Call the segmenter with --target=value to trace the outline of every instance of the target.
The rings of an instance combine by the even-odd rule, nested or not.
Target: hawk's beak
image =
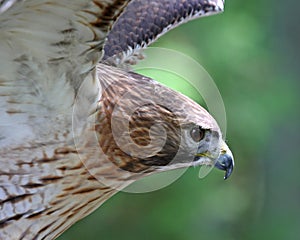
[[[221,153],[215,164],[215,167],[221,170],[224,170],[225,172],[224,180],[226,180],[232,173],[234,166],[234,159],[232,153],[228,147],[224,141],[221,149]]]

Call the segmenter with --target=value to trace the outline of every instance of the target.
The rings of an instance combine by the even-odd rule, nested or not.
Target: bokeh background
[[[143,240],[162,239],[185,240],[200,239],[204,240],[267,239],[299,240],[300,232],[300,117],[300,56],[300,2],[295,0],[272,0],[250,1],[228,0],[224,14],[195,20],[180,26],[159,39],[155,46],[170,48],[184,53],[194,58],[210,73],[219,89],[225,104],[227,115],[227,132],[226,139],[235,155],[236,167],[230,180],[224,181],[222,171],[214,170],[204,179],[198,179],[199,168],[190,168],[181,178],[171,185],[155,192],[140,194],[119,193],[88,217],[77,223],[62,236],[59,240],[90,239],[104,239],[115,240],[120,239]],[[182,84],[178,81],[173,87],[179,90]],[[190,97],[197,98],[191,90]]]

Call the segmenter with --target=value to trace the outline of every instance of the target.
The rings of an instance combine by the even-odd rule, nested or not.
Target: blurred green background
[[[300,99],[299,95],[300,55],[300,13],[300,2],[291,0],[282,1],[276,0],[247,1],[227,0],[224,14],[195,20],[173,30],[161,38],[154,46],[170,48],[184,53],[195,59],[209,72],[219,89],[226,107],[227,119],[227,134],[226,139],[235,156],[236,165],[232,178],[223,182],[223,172],[214,169],[205,179],[198,179],[199,168],[191,168],[181,178],[171,185],[155,192],[140,194],[119,193],[88,217],[77,223],[62,236],[59,240],[88,239],[118,239],[145,240],[160,239],[189,240],[200,239],[204,240],[263,239],[300,239],[300,159],[299,155],[300,143]],[[181,82],[177,82],[173,87],[180,90]],[[191,90],[190,97],[197,98]]]

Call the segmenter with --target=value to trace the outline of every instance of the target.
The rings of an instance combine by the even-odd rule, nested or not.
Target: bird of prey
[[[1,0],[0,5],[0,239],[53,239],[57,237],[73,224],[93,211],[114,194],[138,179],[151,174],[177,168],[202,165],[215,166],[226,171],[225,179],[231,174],[233,167],[233,158],[229,149],[222,139],[222,134],[215,120],[206,110],[185,96],[162,85],[154,80],[130,71],[126,66],[133,64],[140,58],[141,50],[170,29],[191,19],[220,12],[224,9],[222,0],[21,0]]]

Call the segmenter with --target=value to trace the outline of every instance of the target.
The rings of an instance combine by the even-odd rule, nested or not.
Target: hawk
[[[172,28],[191,19],[216,13],[223,11],[223,0],[80,0],[1,0],[0,5],[0,190],[0,239],[54,239],[77,221],[89,214],[117,192],[138,179],[151,174],[168,170],[191,166],[205,165],[214,166],[226,171],[225,178],[229,177],[233,169],[233,156],[223,140],[221,132],[215,120],[206,110],[185,96],[164,86],[153,80],[128,70],[128,64],[134,64],[141,56],[141,50]]]

